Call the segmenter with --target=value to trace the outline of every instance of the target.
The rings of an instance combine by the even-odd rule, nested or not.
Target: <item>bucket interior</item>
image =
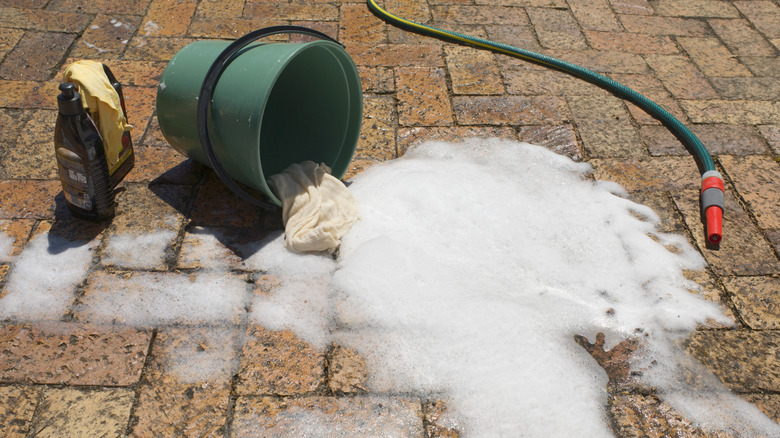
[[[312,45],[296,54],[278,76],[263,111],[259,143],[260,161],[264,178],[280,173],[291,164],[309,160],[319,163],[323,162],[332,167],[341,154],[350,120],[350,114],[356,110],[350,107],[349,84],[340,60],[328,48],[321,45]]]

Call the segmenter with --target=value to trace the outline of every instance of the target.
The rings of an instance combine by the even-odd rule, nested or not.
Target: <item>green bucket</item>
[[[157,116],[162,134],[173,148],[194,160],[213,168],[227,185],[248,200],[263,204],[241,190],[233,180],[266,194],[271,201],[278,206],[282,203],[268,186],[267,179],[293,164],[308,160],[328,165],[335,177],[341,178],[348,168],[359,137],[362,118],[362,95],[359,77],[354,63],[341,45],[320,32],[294,26],[277,26],[256,31],[234,42],[207,40],[195,42],[183,48],[170,60],[161,77],[157,95]],[[323,39],[302,43],[256,42],[261,37],[277,33],[306,33]]]

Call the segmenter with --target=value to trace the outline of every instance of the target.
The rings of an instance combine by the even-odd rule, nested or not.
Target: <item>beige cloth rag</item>
[[[358,219],[358,205],[352,194],[342,182],[330,174],[330,168],[324,164],[317,164],[311,161],[306,161],[299,164],[293,164],[279,174],[271,176],[269,180],[270,185],[283,204],[283,218],[286,239],[285,244],[291,250],[301,252],[333,251],[339,246],[341,239]]]
[[[113,169],[117,163],[123,149],[122,138],[124,131],[129,131],[132,127],[127,120],[121,108],[121,102],[118,94],[109,81],[100,62],[88,60],[81,60],[73,63],[66,69],[63,75],[64,80],[77,86],[82,97],[83,104],[95,121],[102,137],[109,169]]]

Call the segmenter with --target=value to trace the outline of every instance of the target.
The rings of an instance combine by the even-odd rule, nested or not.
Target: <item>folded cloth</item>
[[[269,185],[282,202],[286,241],[285,246],[293,251],[308,252],[333,251],[340,245],[341,239],[358,219],[358,208],[356,200],[344,184],[330,174],[330,168],[324,164],[317,164],[311,161],[306,161],[299,164],[293,164],[279,174],[269,177]]]
[[[109,169],[113,169],[117,162],[123,149],[122,138],[124,131],[128,131],[133,127],[128,124],[121,107],[120,97],[111,84],[100,62],[88,60],[81,60],[73,63],[66,69],[63,75],[64,80],[77,86],[82,97],[83,104],[95,121],[101,135]]]

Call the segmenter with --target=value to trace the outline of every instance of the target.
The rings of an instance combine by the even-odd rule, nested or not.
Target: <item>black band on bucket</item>
[[[232,61],[237,53],[245,47],[258,39],[275,34],[290,33],[306,34],[330,41],[343,46],[342,44],[324,33],[300,26],[284,25],[268,27],[253,31],[241,37],[229,45],[213,62],[205,77],[200,91],[197,110],[197,128],[202,147],[213,169],[224,184],[240,197],[246,201],[267,210],[277,210],[276,205],[260,200],[243,190],[225,170],[220,163],[213,149],[208,130],[208,115],[214,90],[218,81],[224,70]]]

